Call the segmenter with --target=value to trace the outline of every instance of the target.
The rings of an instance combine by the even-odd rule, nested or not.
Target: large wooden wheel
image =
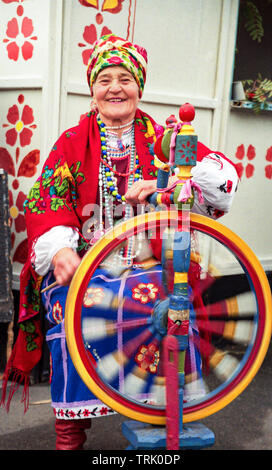
[[[201,358],[202,373],[187,374],[183,415],[184,423],[202,419],[218,411],[230,403],[246,388],[258,371],[265,356],[271,338],[271,292],[266,276],[257,258],[247,244],[231,231],[218,222],[199,215],[191,214],[192,259],[197,259],[201,268],[201,274],[192,290],[192,321],[197,330],[198,335],[191,334],[189,341]],[[154,353],[154,361],[159,360],[154,351],[160,351],[160,343],[166,333],[163,308],[157,309],[157,304],[140,304],[130,299],[116,299],[93,314],[93,309],[89,307],[87,320],[81,315],[84,296],[96,269],[104,263],[115,250],[131,237],[143,233],[169,228],[178,218],[177,211],[158,211],[138,216],[117,226],[97,242],[84,257],[70,285],[66,304],[65,323],[67,343],[74,365],[85,384],[101,401],[114,410],[132,419],[163,426],[166,422],[165,404],[163,400],[165,387],[164,377],[148,368],[143,368],[136,358],[138,353]],[[100,344],[108,337],[110,342],[115,335],[122,335],[122,351],[115,346],[105,355]],[[167,304],[168,283],[162,282],[160,305]],[[139,390],[147,394],[154,393],[152,404],[136,397]],[[121,373],[127,386],[122,391],[118,390],[116,378]],[[171,261],[163,274],[163,279],[171,277]],[[201,383],[202,394],[193,394]],[[141,345],[147,346],[144,352],[140,350]],[[122,320],[119,314],[122,304]],[[201,294],[202,305],[197,294]],[[109,344],[119,345],[118,341]]]

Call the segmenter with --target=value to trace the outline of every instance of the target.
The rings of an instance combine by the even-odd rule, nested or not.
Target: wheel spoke
[[[87,342],[100,340],[106,338],[104,337],[115,335],[119,330],[127,331],[138,328],[142,326],[146,326],[152,323],[152,317],[144,318],[140,318],[131,320],[119,321],[121,322],[110,321],[103,318],[92,318],[84,318],[82,323],[83,337]]]
[[[202,319],[207,318],[211,320],[214,319],[236,319],[240,320],[245,319],[252,320],[257,317],[257,308],[256,303],[254,297],[251,293],[245,293],[247,294],[242,294],[237,297],[233,297],[229,299],[217,302],[207,305],[200,307],[195,307],[195,313],[196,319]]]
[[[222,382],[229,380],[235,371],[238,370],[240,361],[234,355],[229,352],[216,347],[212,344],[204,339],[200,337],[198,339],[192,338],[192,340],[196,345],[199,350],[201,355],[203,359],[208,361],[209,370],[211,369],[218,379]]]
[[[231,340],[236,343],[243,345],[248,345],[252,339],[255,323],[251,321],[246,320],[242,321],[237,320],[235,321],[232,320],[228,321],[223,320],[217,321],[209,321],[208,323],[204,320],[198,322],[198,327],[200,332],[208,333],[217,335],[225,339]]]
[[[148,373],[145,369],[135,366],[132,371],[127,374],[124,380],[123,392],[127,395],[132,396],[137,398],[144,390],[146,386],[147,379]]]
[[[206,381],[203,379],[202,374],[200,374],[196,373],[188,377],[186,377],[184,389],[184,400],[185,404],[191,402],[195,400],[203,399],[209,392],[209,387]]]

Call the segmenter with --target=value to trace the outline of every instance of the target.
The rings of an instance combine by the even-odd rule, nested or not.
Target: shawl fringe
[[[9,412],[10,404],[13,397],[16,392],[21,385],[23,385],[22,397],[21,401],[24,405],[24,413],[26,413],[29,407],[29,394],[30,374],[22,371],[13,366],[13,360],[15,356],[15,350],[13,350],[6,367],[2,381],[3,382],[2,389],[2,394],[0,404],[2,406]],[[7,397],[8,382],[11,382]]]

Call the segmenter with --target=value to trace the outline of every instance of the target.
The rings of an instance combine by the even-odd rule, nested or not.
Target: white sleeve
[[[195,194],[195,202],[192,211],[196,213],[202,214],[216,219],[229,211],[232,204],[233,198],[238,186],[238,176],[235,167],[227,160],[222,156],[215,153],[211,153],[203,158],[192,170],[192,180],[200,186],[204,200],[204,203],[200,204],[196,191]]]
[[[76,251],[78,244],[79,233],[71,227],[65,226],[56,226],[51,229],[39,237],[36,242],[34,248],[34,266],[35,270],[39,275],[44,276],[50,269],[54,269],[51,263],[54,256],[60,249],[65,247],[69,247]]]

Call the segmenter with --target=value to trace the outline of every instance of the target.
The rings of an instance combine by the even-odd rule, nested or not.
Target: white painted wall
[[[269,161],[265,158],[271,158],[272,151],[269,156],[269,149],[272,148],[272,113],[267,111],[257,116],[250,110],[240,109],[230,110],[229,122],[227,132],[226,152],[233,156],[234,163],[240,163],[243,167],[243,173],[237,194],[236,194],[231,213],[224,217],[222,221],[244,239],[257,255],[263,266],[266,271],[271,271],[272,267],[272,212],[271,208],[272,200],[272,180],[265,175],[267,171],[266,166],[272,168],[272,161]],[[236,157],[237,148],[243,145],[244,153],[241,151],[242,160]],[[248,176],[246,172],[248,165],[252,166],[253,174]],[[248,159],[248,151],[251,145],[251,152]]]

